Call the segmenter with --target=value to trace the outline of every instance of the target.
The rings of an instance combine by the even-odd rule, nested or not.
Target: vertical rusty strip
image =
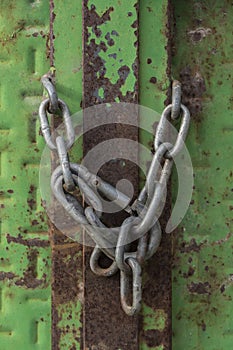
[[[54,0],[50,0],[49,2],[50,6],[50,16],[49,35],[48,40],[49,38],[49,52],[48,54],[50,62],[50,67],[54,67],[54,22],[55,18],[54,7]]]
[[[83,0],[83,31],[84,35],[83,80],[83,107],[86,108],[97,104],[111,102],[123,102],[138,103],[138,1],[132,0],[122,3],[117,1],[113,6],[111,1],[93,1]],[[85,299],[83,318],[84,331],[83,335],[84,349],[122,349],[133,350],[138,349],[138,317],[131,318],[125,315],[121,308],[119,289],[119,275],[106,279],[95,276],[90,270],[89,263],[91,249],[84,246],[83,254],[84,254],[85,285],[84,289]],[[84,134],[84,155],[104,140],[119,138],[124,138],[138,141],[138,128],[120,124],[91,130]],[[114,162],[109,162],[104,165],[99,173],[101,177],[114,185],[121,179],[125,178],[133,184],[136,196],[138,191],[138,166],[126,160],[122,166],[122,159]],[[120,213],[119,215],[107,215],[104,219],[110,226],[119,225],[124,218],[124,214]],[[91,122],[88,113],[84,113],[84,127],[95,126],[95,116],[93,113]],[[135,114],[135,124],[137,125],[137,114]],[[133,157],[137,158],[137,148]],[[107,121],[107,115],[102,117]]]

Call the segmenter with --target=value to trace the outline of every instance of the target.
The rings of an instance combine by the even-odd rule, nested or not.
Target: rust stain
[[[196,283],[192,282],[191,284],[187,285],[187,287],[190,293],[195,294],[206,294],[210,295],[211,294],[210,289],[211,291],[211,284],[210,286],[209,282],[200,282]]]
[[[146,281],[143,290],[143,302],[154,310],[163,309],[167,316],[164,329],[160,332],[156,331],[141,331],[141,337],[149,347],[155,347],[161,345],[163,345],[164,350],[170,350],[171,348],[172,329],[171,320],[171,305],[172,283],[172,277],[171,273],[172,269],[172,252],[171,248],[172,242],[172,235],[169,235],[163,232],[160,246],[157,252],[148,262],[145,266],[145,271]],[[162,229],[166,226],[167,221],[170,216],[171,208],[171,198],[168,198],[160,221]],[[171,190],[169,184],[168,192],[169,194]]]
[[[52,281],[53,290],[57,291],[54,295],[54,301],[56,305],[60,305],[68,302],[77,300],[77,295],[79,295],[82,290],[80,290],[80,281],[83,275],[80,275],[79,266],[82,254],[82,247],[78,244],[69,245],[66,249],[67,244],[63,244],[62,249],[53,249],[53,268],[56,273],[56,278]]]
[[[50,23],[49,32],[46,45],[47,51],[47,58],[51,59],[50,60],[50,67],[54,67],[55,66],[54,57],[54,38],[55,40],[54,31],[54,22],[56,15],[54,11],[55,7],[54,0],[50,0]]]
[[[204,243],[202,243],[198,245],[195,239],[193,237],[190,242],[191,243],[183,242],[181,243],[180,248],[180,252],[182,253],[199,252],[201,248]]]
[[[73,241],[62,234],[54,225],[50,224],[50,237],[52,249],[52,349],[56,350],[60,349],[60,345],[63,335],[72,332],[72,336],[75,340],[76,336],[62,317],[62,307],[65,314],[70,310],[71,313],[74,308],[74,305],[80,300],[80,296],[82,293],[82,283],[83,279],[82,272],[82,246],[73,242]],[[64,322],[62,327],[60,321]],[[74,317],[70,313],[70,318]],[[81,342],[78,338],[77,342]],[[69,304],[72,306],[67,306]]]
[[[211,28],[208,28],[200,27],[193,30],[190,30],[188,33],[188,35],[193,43],[198,43],[202,41],[204,39],[209,35],[213,33],[212,32]]]
[[[15,282],[15,285],[19,286],[23,286],[27,288],[34,289],[46,283],[46,274],[43,274],[43,278],[38,280],[37,275],[37,264],[38,250],[33,249],[29,249],[28,254],[27,252],[28,262],[28,266],[22,278],[21,278]]]
[[[162,345],[164,345],[163,349],[168,349],[164,343],[166,342],[166,338],[165,340],[164,336],[163,332],[156,330],[144,330],[142,333],[143,339],[144,339],[146,344],[149,348],[154,349],[155,347],[159,347]],[[169,349],[170,350],[170,347]]]
[[[17,237],[11,236],[10,234],[6,234],[8,235],[6,236],[8,244],[13,243],[21,244],[28,247],[40,247],[44,248],[49,246],[50,245],[49,241],[45,240],[37,239],[39,238],[29,239],[24,239],[20,233]]]
[[[10,272],[5,272],[1,271],[0,274],[0,281],[6,280],[4,279],[10,280],[14,279],[16,276],[14,273]]]
[[[191,66],[185,66],[180,72],[180,79],[182,86],[182,103],[187,106],[190,111],[192,118],[197,122],[201,122],[201,116],[203,100],[203,96],[206,91],[206,84],[204,78],[199,71],[192,71]]]
[[[35,289],[41,286],[45,287],[49,282],[47,280],[47,275],[43,273],[42,279],[38,279],[37,276],[37,264],[38,250],[30,248],[27,254],[28,262],[27,268],[22,277],[20,277],[17,275],[11,272],[0,272],[0,281],[7,279],[8,280],[13,280],[14,284],[17,286],[25,287],[29,289]]]

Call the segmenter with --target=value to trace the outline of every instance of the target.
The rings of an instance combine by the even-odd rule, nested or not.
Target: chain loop
[[[126,263],[125,258],[125,254],[127,247],[127,240],[129,236],[132,226],[135,220],[135,217],[128,217],[123,223],[120,230],[116,248],[115,253],[115,259],[118,267],[122,272],[126,273],[126,274],[130,272],[130,268],[128,264]],[[134,241],[134,239],[131,240]]]
[[[114,260],[108,268],[102,268],[99,264],[99,260],[101,256],[103,253],[101,249],[97,246],[96,246],[93,251],[91,255],[90,262],[90,266],[92,271],[97,275],[103,277],[110,277],[117,273],[118,271],[118,267],[115,261]]]
[[[65,183],[66,188],[68,192],[74,191],[75,189],[75,185],[72,174],[70,169],[70,165],[69,158],[67,153],[66,146],[64,140],[61,136],[58,136],[56,139],[56,145],[60,162]]]
[[[53,141],[49,124],[47,113],[49,106],[50,101],[51,100],[47,99],[43,101],[42,102],[39,109],[39,114],[41,129],[43,136],[48,147],[52,150],[57,150],[57,148],[54,142]],[[61,112],[63,117],[67,135],[66,147],[68,151],[71,147],[72,147],[75,140],[75,133],[73,128],[69,110],[67,106],[64,101],[58,99],[58,106]]]
[[[156,131],[154,142],[155,152],[147,176],[145,185],[134,203],[130,206],[130,199],[123,193],[97,176],[88,171],[83,165],[70,163],[68,152],[75,140],[75,134],[68,108],[64,101],[58,99],[54,85],[48,76],[43,76],[42,82],[50,97],[41,103],[39,110],[39,115],[42,133],[47,145],[52,151],[56,151],[59,157],[60,164],[54,171],[51,177],[51,185],[52,193],[68,215],[73,218],[74,222],[84,228],[90,237],[96,244],[91,256],[90,263],[91,270],[98,276],[110,277],[120,270],[120,285],[121,305],[126,314],[132,316],[140,310],[141,298],[141,265],[155,254],[160,244],[161,238],[161,228],[158,220],[165,203],[167,184],[173,165],[173,160],[183,147],[188,131],[190,120],[189,110],[181,102],[181,86],[179,82],[175,81],[172,86],[172,103],[164,109]],[[120,228],[109,228],[101,221],[103,197],[116,204],[130,215],[123,223]],[[54,142],[51,132],[47,113],[54,113],[60,109],[64,122],[67,136],[65,141],[63,136],[57,136]],[[170,121],[177,119],[181,114],[181,125],[175,143],[169,141],[168,127]],[[103,253],[111,260],[107,268],[100,266],[100,258]],[[76,199],[75,194],[77,187],[83,196],[86,208]],[[136,250],[132,251],[131,242],[136,242]]]
[[[190,121],[190,114],[188,109],[182,104],[181,105],[182,115],[181,126],[180,124],[180,129],[177,136],[176,142],[172,149],[167,152],[166,157],[166,158],[170,159],[175,157],[181,150],[183,147],[188,133]],[[157,151],[160,145],[160,144],[164,142],[163,139],[165,135],[167,130],[168,124],[171,114],[172,108],[172,104],[169,104],[164,110],[160,119],[159,123],[157,127],[154,143],[155,151]]]
[[[136,314],[140,311],[141,306],[142,292],[142,286],[141,267],[140,265],[135,258],[127,258],[125,264],[127,264],[129,268],[129,272],[128,269],[122,270],[121,269],[120,280],[120,284],[121,304],[123,309],[128,316],[132,316]],[[132,305],[129,305],[129,304],[128,300],[131,293],[130,292],[131,288],[130,287],[130,271],[132,275]]]

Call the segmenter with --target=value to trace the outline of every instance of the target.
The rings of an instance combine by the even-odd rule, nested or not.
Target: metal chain
[[[54,85],[50,76],[44,75],[41,80],[44,87],[48,93],[48,98],[41,103],[39,111],[41,130],[47,145],[51,150],[57,152],[60,163],[51,176],[51,187],[53,194],[66,211],[79,225],[83,226],[96,245],[91,255],[90,264],[91,270],[99,276],[111,277],[120,269],[120,283],[121,305],[126,314],[131,316],[139,312],[141,303],[141,266],[145,260],[150,259],[159,247],[161,239],[161,228],[158,220],[166,198],[167,183],[171,173],[173,164],[173,159],[182,149],[188,132],[190,120],[190,114],[188,110],[181,102],[181,85],[178,81],[174,81],[172,87],[172,103],[165,108],[163,112],[155,134],[154,145],[155,153],[148,173],[146,182],[137,199],[132,206],[129,206],[130,199],[124,194],[97,176],[92,174],[83,165],[70,163],[68,153],[75,141],[75,133],[72,124],[69,110],[64,101],[58,99]],[[99,193],[109,200],[113,201],[130,215],[122,224],[120,228],[107,228],[100,218],[102,213],[102,204]],[[52,137],[48,119],[48,113],[54,113],[60,109],[66,130],[66,142],[62,136],[57,136],[55,143]],[[175,144],[169,143],[169,135],[167,135],[168,124],[181,116],[181,123]],[[87,206],[85,210],[73,193],[77,186],[83,194]],[[112,261],[109,267],[103,268],[98,264],[102,253],[108,256]],[[133,252],[130,249],[130,242],[137,240],[137,250]]]

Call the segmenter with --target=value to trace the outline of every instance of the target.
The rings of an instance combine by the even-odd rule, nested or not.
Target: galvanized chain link
[[[141,301],[141,266],[145,260],[150,259],[159,247],[161,239],[161,228],[158,220],[166,199],[166,193],[167,183],[171,173],[173,164],[173,158],[179,153],[183,146],[188,132],[190,120],[190,114],[188,110],[181,102],[181,84],[177,81],[173,81],[172,92],[172,104],[168,105],[164,110],[157,128],[154,143],[155,153],[148,173],[146,182],[137,199],[132,206],[128,204],[130,200],[127,196],[97,176],[91,173],[83,166],[79,164],[70,163],[68,153],[75,141],[75,134],[68,108],[64,101],[57,98],[56,90],[50,77],[46,75],[41,80],[50,97],[42,102],[39,109],[39,115],[41,126],[41,130],[47,145],[52,151],[56,151],[59,158],[60,164],[51,175],[51,188],[55,197],[69,215],[80,225],[85,229],[96,245],[91,256],[90,265],[93,272],[99,276],[111,277],[120,269],[120,284],[121,304],[124,311],[131,316],[140,311]],[[102,204],[99,193],[112,202],[113,201],[130,215],[122,224],[120,228],[108,228],[101,220]],[[57,136],[54,143],[48,119],[48,113],[54,113],[60,109],[66,129],[66,142],[62,136]],[[168,124],[181,116],[181,122],[178,134],[174,145],[169,141]],[[72,192],[78,187],[84,196],[87,207],[84,209]],[[109,267],[103,268],[98,264],[102,253],[108,256],[112,261]],[[130,249],[130,243],[137,240],[137,250],[133,252]]]

